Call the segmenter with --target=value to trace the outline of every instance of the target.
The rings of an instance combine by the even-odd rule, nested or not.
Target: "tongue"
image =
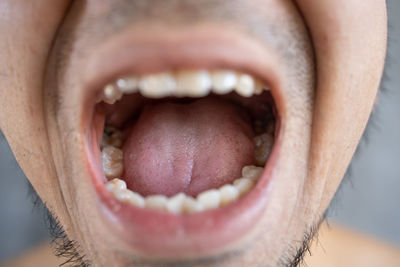
[[[194,196],[200,192],[212,188],[217,188],[240,177],[242,166],[254,164],[254,151],[252,139],[253,135],[252,128],[244,110],[229,102],[210,97],[198,100],[189,104],[181,104],[166,102],[146,106],[134,126],[128,130],[129,134],[123,148],[125,169],[124,178],[129,188],[145,196],[153,194],[161,194],[169,196],[182,192]]]

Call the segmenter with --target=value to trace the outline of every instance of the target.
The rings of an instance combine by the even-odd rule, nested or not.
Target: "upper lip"
[[[255,75],[265,81],[269,87],[279,114],[278,123],[283,123],[285,115],[284,99],[279,90],[280,84],[280,76],[278,62],[274,55],[256,41],[243,35],[214,27],[213,30],[200,27],[166,32],[156,28],[152,29],[134,28],[119,34],[114,38],[95,49],[88,62],[84,85],[88,90],[82,90],[85,104],[88,109],[84,109],[81,123],[83,132],[87,137],[86,154],[90,175],[100,198],[99,204],[104,220],[119,238],[125,240],[139,255],[157,258],[177,258],[204,256],[222,252],[252,232],[268,202],[268,184],[275,174],[273,171],[275,163],[278,158],[283,126],[277,133],[274,147],[263,174],[258,183],[250,193],[234,204],[223,208],[186,216],[155,212],[120,203],[106,192],[103,183],[99,160],[94,152],[93,141],[96,137],[91,136],[90,124],[93,119],[94,109],[98,95],[105,84],[123,75],[163,71],[176,68],[194,68],[209,69],[222,68],[240,70]]]

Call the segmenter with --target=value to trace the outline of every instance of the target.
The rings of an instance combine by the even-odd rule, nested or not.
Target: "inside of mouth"
[[[215,208],[233,203],[252,189],[261,175],[273,147],[275,132],[275,110],[273,100],[267,87],[255,77],[230,71],[181,71],[120,78],[106,85],[102,91],[101,100],[96,107],[96,112],[104,114],[105,120],[101,142],[98,146],[101,151],[101,159],[106,189],[119,200],[139,207],[182,214],[189,214]]]

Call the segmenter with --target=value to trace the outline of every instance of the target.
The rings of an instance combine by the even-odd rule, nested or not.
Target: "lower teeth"
[[[169,198],[163,195],[151,195],[144,197],[138,193],[128,189],[125,182],[118,177],[122,176],[124,170],[123,159],[123,153],[121,149],[123,141],[121,132],[113,127],[106,127],[101,145],[103,172],[105,176],[109,181],[105,184],[107,191],[120,201],[137,207],[177,214],[191,214],[202,211],[214,209],[228,205],[232,203],[249,192],[255,185],[263,172],[264,168],[259,166],[264,166],[270,154],[274,140],[273,134],[265,133],[254,137],[255,159],[257,166],[244,166],[242,169],[242,177],[234,180],[232,184],[226,184],[217,189],[210,189],[202,192],[194,198],[181,192]]]
[[[123,154],[122,150],[113,146],[108,145],[108,146],[103,147],[102,152],[102,160],[103,172],[106,177],[106,178],[110,179],[112,178],[121,177],[123,173],[124,168],[123,161]]]
[[[215,209],[229,204],[235,201],[247,193],[253,188],[263,171],[263,167],[249,166],[245,166],[242,170],[243,177],[240,178],[233,181],[233,184],[226,184],[218,189],[210,189],[202,192],[195,198],[194,198],[183,193],[179,193],[169,198],[163,195],[151,195],[144,197],[137,193],[127,189],[125,182],[119,178],[115,178],[107,182],[105,186],[108,192],[109,192],[120,201],[126,203],[139,207],[153,210],[169,212],[177,214],[190,214],[206,210]]]

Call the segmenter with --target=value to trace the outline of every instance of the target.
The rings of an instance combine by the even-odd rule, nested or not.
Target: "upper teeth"
[[[244,97],[249,97],[255,94],[259,94],[268,89],[261,81],[248,74],[240,73],[228,70],[217,70],[213,71],[201,70],[180,70],[172,72],[164,72],[139,76],[133,76],[120,78],[104,87],[103,91],[102,100],[109,104],[113,104],[121,98],[123,94],[128,94],[140,92],[143,96],[151,98],[160,98],[169,96],[180,97],[200,97],[208,95],[211,92],[218,94],[227,94],[233,91]]]

